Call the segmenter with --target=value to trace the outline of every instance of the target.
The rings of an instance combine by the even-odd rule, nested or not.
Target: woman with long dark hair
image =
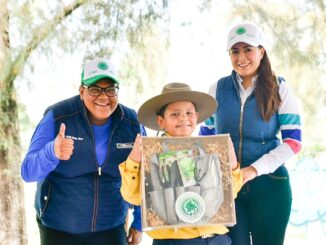
[[[216,113],[201,128],[200,134],[204,135],[213,134],[230,133],[237,155],[237,159],[240,163],[245,183],[235,200],[237,217],[237,224],[229,230],[233,245],[279,245],[283,244],[285,233],[291,210],[292,196],[288,173],[284,163],[291,157],[301,150],[301,129],[300,116],[295,99],[284,79],[274,74],[262,38],[262,33],[258,27],[251,23],[244,23],[234,27],[229,31],[227,48],[233,68],[232,74],[219,80],[211,86],[209,93],[216,98],[218,105]],[[281,139],[277,136],[281,131]]]

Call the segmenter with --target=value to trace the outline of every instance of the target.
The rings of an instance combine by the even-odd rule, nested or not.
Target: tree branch
[[[0,0],[0,14],[1,18],[0,25],[0,70],[2,74],[4,71],[5,73],[5,63],[11,60],[8,60],[8,57],[10,45],[8,28],[9,24],[9,15],[6,1],[2,0]],[[1,74],[0,77],[0,89],[3,90],[3,85],[2,81],[3,75]]]
[[[26,61],[34,50],[38,47],[40,43],[50,35],[60,23],[61,23],[78,8],[83,5],[90,1],[88,0],[77,0],[69,5],[63,8],[62,12],[58,13],[50,22],[47,22],[35,30],[33,35],[29,43],[22,50],[13,62],[6,77],[5,81],[8,81],[7,86],[11,87],[13,86],[13,82],[17,76],[23,68]]]

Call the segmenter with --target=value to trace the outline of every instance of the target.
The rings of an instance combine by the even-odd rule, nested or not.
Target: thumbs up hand
[[[64,123],[63,122],[60,126],[60,130],[55,140],[54,145],[54,149],[55,155],[58,159],[63,160],[69,160],[71,155],[73,154],[74,145],[74,141],[71,139],[66,139],[65,137],[65,133],[66,127]]]

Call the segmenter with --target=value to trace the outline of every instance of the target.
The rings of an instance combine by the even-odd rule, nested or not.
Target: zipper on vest
[[[239,127],[239,136],[240,134],[239,147],[238,158],[241,165],[242,150],[243,132],[243,114],[244,104],[246,104],[241,102],[240,118]]]
[[[96,229],[96,224],[98,208],[98,190],[99,186],[98,188],[99,181],[98,176],[94,175],[95,179],[94,177],[94,207],[93,212],[92,225],[91,230],[93,233]]]
[[[99,175],[101,175],[102,169],[103,168],[107,165],[110,152],[110,146],[112,139],[113,136],[115,132],[117,127],[119,126],[117,125],[112,129],[110,138],[109,139],[108,144],[107,155],[105,160],[103,164],[101,164],[103,165],[98,167],[98,171]]]

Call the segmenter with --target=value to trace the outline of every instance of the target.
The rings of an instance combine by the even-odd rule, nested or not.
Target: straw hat
[[[156,119],[158,113],[162,107],[170,103],[178,101],[192,101],[196,105],[196,109],[198,112],[198,123],[202,122],[209,117],[216,111],[217,107],[217,102],[213,97],[206,93],[196,91],[192,91],[189,85],[182,83],[170,83],[165,85],[160,95],[158,95],[148,100],[142,104],[138,112],[138,118],[141,123],[148,128],[156,130],[161,130],[157,124]]]

